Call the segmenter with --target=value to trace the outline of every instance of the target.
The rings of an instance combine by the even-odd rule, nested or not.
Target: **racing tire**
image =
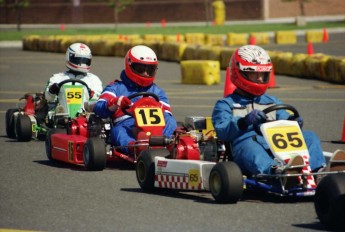
[[[51,135],[55,134],[59,134],[66,133],[66,129],[58,128],[54,128],[49,130],[48,129],[45,140],[45,145],[46,155],[49,160],[53,160],[52,155],[52,146]]]
[[[149,149],[142,151],[142,152],[138,158],[136,164],[136,175],[138,183],[143,191],[149,193],[154,191],[155,167],[154,161],[155,157],[159,156],[162,157],[167,157],[171,154],[168,150],[161,148],[157,149]]]
[[[84,164],[86,170],[91,171],[100,171],[104,169],[106,165],[106,146],[103,139],[96,137],[91,137],[93,138],[88,138],[84,146],[83,154]]]
[[[16,138],[15,127],[14,117],[14,113],[18,112],[18,109],[8,109],[6,112],[5,121],[6,119],[6,131],[7,137],[14,139]]]
[[[212,169],[210,173],[209,179],[209,183],[210,191],[216,202],[221,203],[235,203],[239,200],[243,193],[243,182],[242,173],[240,169],[236,163],[232,162],[220,162],[215,165]]]
[[[314,199],[314,205],[316,213],[321,223],[333,230],[345,230],[345,220],[344,222],[345,214],[345,174],[336,174],[332,175],[328,175],[322,178],[317,187]]]
[[[19,114],[17,118],[16,127],[16,132],[18,141],[25,142],[30,141],[32,137],[32,126],[31,121],[29,116],[24,114]]]

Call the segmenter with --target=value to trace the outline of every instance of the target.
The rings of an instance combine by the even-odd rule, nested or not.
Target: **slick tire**
[[[19,114],[17,118],[16,127],[16,132],[18,141],[25,142],[30,141],[32,137],[32,127],[30,117],[27,115]]]
[[[100,138],[96,137],[92,137],[87,140],[85,145],[84,146],[83,154],[84,164],[86,170],[91,171],[100,171],[104,169],[106,165],[106,150],[104,140]]]
[[[15,128],[14,115],[17,111],[18,113],[18,109],[8,109],[6,112],[5,121],[6,119],[6,133],[8,138],[15,139],[16,137]]]
[[[147,149],[142,152],[139,157],[136,163],[136,175],[138,183],[143,191],[146,192],[153,192],[154,190],[155,167],[154,160],[156,156],[164,157],[168,157],[170,154],[168,150],[164,149]]]
[[[235,203],[239,200],[243,193],[243,180],[242,173],[240,169],[236,163],[232,162],[220,162],[215,165],[212,169],[210,173],[209,179],[209,183],[210,191],[216,202],[221,203]]]
[[[345,195],[345,174],[336,174],[332,175],[328,175],[322,178],[317,187],[314,199],[314,204],[317,215],[321,223],[325,225],[329,228],[333,230],[345,231]]]

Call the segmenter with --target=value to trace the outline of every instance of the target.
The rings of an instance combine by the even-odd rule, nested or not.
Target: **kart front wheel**
[[[16,132],[18,141],[25,142],[30,141],[32,137],[32,126],[31,121],[29,116],[24,114],[19,114],[17,118],[16,125]]]
[[[221,203],[235,203],[239,200],[242,195],[243,191],[243,182],[242,173],[240,169],[236,163],[232,162],[220,162],[215,165],[212,169],[210,173],[209,179],[209,183],[210,191],[216,202]]]
[[[14,139],[16,138],[15,128],[14,115],[17,111],[18,113],[18,109],[8,109],[6,112],[5,121],[6,119],[6,131],[7,137]]]
[[[87,140],[84,146],[83,154],[84,164],[85,168],[90,171],[100,171],[104,169],[106,165],[106,150],[105,146],[106,146],[103,139],[96,137],[92,137]]]
[[[344,231],[345,227],[345,221],[344,223],[345,213],[345,174],[336,174],[332,175],[328,175],[322,178],[317,187],[314,200],[314,206],[318,217],[321,223],[325,225],[331,229]]]
[[[154,190],[155,167],[154,160],[156,156],[164,157],[168,157],[170,154],[168,150],[159,148],[160,149],[148,149],[143,151],[140,155],[136,163],[136,174],[137,180],[141,188],[144,192],[153,192]]]

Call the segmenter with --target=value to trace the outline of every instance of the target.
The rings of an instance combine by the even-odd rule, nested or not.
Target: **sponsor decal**
[[[157,167],[163,167],[163,168],[167,167],[167,164],[168,162],[164,160],[158,160],[157,165]]]

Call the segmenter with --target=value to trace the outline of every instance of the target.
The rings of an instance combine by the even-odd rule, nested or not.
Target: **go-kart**
[[[34,138],[42,139],[46,132],[46,128],[44,125],[44,118],[48,111],[47,101],[46,100],[43,93],[27,93],[19,99],[20,101],[25,100],[24,106],[20,106],[18,104],[17,108],[12,108],[7,110],[5,115],[6,129],[7,138],[16,139],[19,141],[29,141]]]
[[[46,138],[46,153],[49,160],[58,160],[69,163],[78,165],[82,165],[88,170],[104,170],[107,161],[123,160],[133,164],[137,161],[137,158],[142,151],[147,149],[154,150],[162,150],[166,151],[171,150],[174,145],[174,138],[168,138],[162,135],[165,124],[162,108],[157,95],[149,92],[141,92],[128,96],[129,99],[140,98],[131,105],[130,109],[123,109],[125,115],[134,117],[136,124],[133,134],[136,139],[135,143],[122,147],[111,144],[109,132],[110,134],[113,124],[110,119],[102,119],[93,113],[88,113],[82,114],[70,121],[67,126],[67,134],[53,129]]]
[[[298,197],[315,195],[316,185],[314,178],[315,175],[331,175],[339,173],[344,173],[344,171],[311,173],[309,165],[309,154],[300,128],[297,122],[293,120],[279,120],[264,123],[258,128],[265,138],[269,145],[273,156],[283,163],[287,163],[292,155],[298,154],[302,156],[306,165],[298,166],[292,166],[289,168],[302,170],[301,172],[293,174],[264,174],[252,175],[242,172],[236,163],[232,162],[231,147],[229,144],[223,144],[219,141],[216,143],[218,148],[213,151],[221,150],[218,145],[227,147],[226,152],[222,159],[220,155],[215,155],[216,159],[210,162],[200,159],[190,160],[182,159],[177,156],[172,158],[165,150],[166,156],[162,152],[146,150],[139,157],[136,166],[136,174],[139,185],[144,191],[151,192],[159,188],[200,191],[210,191],[215,200],[220,203],[235,203],[240,199],[244,190],[258,189],[281,196],[291,196]],[[286,110],[294,112],[291,119],[296,119],[300,115],[294,107],[284,104],[270,107],[263,111],[267,114],[276,110]],[[289,186],[285,185],[289,177],[292,178],[294,184]],[[193,150],[194,153],[200,153],[200,147],[196,146]],[[205,129],[198,127],[197,123],[194,123],[194,129],[199,130]],[[344,184],[342,180],[335,183],[338,187]]]
[[[59,96],[56,101],[48,104],[43,93],[27,93],[19,100],[25,100],[24,106],[10,109],[7,110],[6,115],[6,133],[9,138],[16,139],[19,141],[29,141],[33,139],[45,140],[48,129],[57,127],[58,125],[61,127],[67,123],[72,118],[76,117],[78,113],[82,111],[84,100],[84,86],[88,89],[89,96],[91,95],[91,91],[85,82],[78,80],[65,80],[59,83]],[[75,83],[79,83],[82,85],[75,85]]]

